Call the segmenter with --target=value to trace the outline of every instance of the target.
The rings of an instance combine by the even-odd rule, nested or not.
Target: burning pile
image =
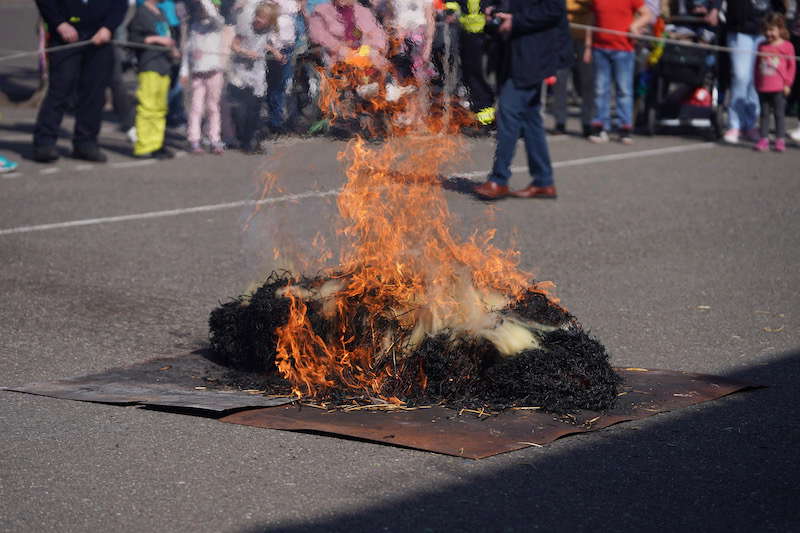
[[[210,316],[210,347],[219,359],[237,368],[278,373],[287,380],[296,396],[339,404],[354,401],[391,403],[401,405],[443,403],[448,405],[500,409],[512,406],[538,407],[555,411],[610,408],[616,398],[619,379],[609,365],[605,348],[585,332],[574,318],[547,294],[552,284],[533,282],[531,276],[518,268],[518,252],[494,247],[492,231],[462,239],[452,233],[451,215],[438,178],[446,164],[460,153],[457,138],[443,134],[431,135],[448,122],[439,120],[423,135],[392,136],[383,146],[370,146],[357,138],[341,156],[348,161],[347,181],[337,200],[343,244],[338,265],[311,277],[289,273],[273,273],[257,291],[219,306]]]

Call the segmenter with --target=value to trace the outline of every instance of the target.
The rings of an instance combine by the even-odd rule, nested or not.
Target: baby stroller
[[[718,82],[719,60],[717,51],[670,43],[665,43],[659,61],[653,66],[645,100],[645,132],[653,136],[660,128],[670,126],[708,128],[715,140],[723,135],[725,124],[724,107],[721,101]],[[689,43],[717,44],[717,35],[701,17],[680,16],[669,19],[666,27],[668,36],[683,38]]]

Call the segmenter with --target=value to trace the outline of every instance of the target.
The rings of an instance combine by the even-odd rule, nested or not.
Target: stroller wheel
[[[657,133],[658,123],[657,109],[654,107],[648,107],[646,110],[646,116],[645,131],[648,136],[653,136]]]
[[[722,138],[725,131],[727,120],[725,109],[723,105],[716,105],[713,110],[710,119],[714,138],[718,140]]]

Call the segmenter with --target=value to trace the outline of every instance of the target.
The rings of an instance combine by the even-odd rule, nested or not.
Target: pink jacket
[[[344,58],[339,57],[339,51],[341,47],[346,46],[345,33],[345,26],[339,17],[336,9],[332,2],[318,5],[309,19],[309,36],[313,42],[322,46],[330,58],[334,62]],[[354,16],[356,29],[360,29],[363,35],[361,44],[369,46],[381,56],[385,55],[387,44],[386,35],[368,8],[362,6],[356,2],[354,6]]]
[[[795,52],[792,45],[789,41],[785,40],[777,46],[766,43],[760,44],[758,48],[759,53],[776,54],[771,56],[760,56],[756,57],[755,86],[758,92],[781,92],[786,87],[791,87],[795,76],[796,67],[794,58]]]

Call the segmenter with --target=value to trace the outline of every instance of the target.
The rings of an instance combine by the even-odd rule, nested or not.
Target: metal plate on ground
[[[204,358],[201,352],[193,352],[178,356],[153,359],[127,367],[112,369],[101,373],[15,387],[4,387],[0,389],[71,400],[128,405],[141,405],[205,411],[216,416],[225,412],[238,409],[278,406],[293,402],[294,398],[281,397],[275,398],[266,397],[260,394],[252,394],[218,385],[227,381],[230,371]]]
[[[630,369],[616,369],[625,382],[614,409],[604,413],[585,411],[565,416],[531,410],[507,410],[497,415],[487,416],[440,407],[422,408],[404,411],[330,411],[295,405],[243,411],[220,418],[224,422],[278,430],[307,431],[344,436],[456,456],[478,459],[527,447],[547,444],[565,435],[586,432],[711,400],[752,387],[748,384],[721,377],[660,370]]]
[[[73,400],[114,404],[154,406],[217,417],[223,422],[271,429],[313,432],[342,436],[468,458],[478,459],[531,446],[547,444],[565,435],[590,431],[715,399],[754,386],[722,377],[672,371],[629,368],[615,368],[624,381],[616,406],[605,413],[586,411],[561,416],[530,409],[509,410],[490,416],[455,410],[438,406],[399,411],[330,411],[291,403],[293,398],[252,394],[223,385],[230,382],[233,372],[206,359],[200,351],[177,356],[153,359],[127,367],[112,369],[102,373],[16,387],[4,387],[0,389]]]

